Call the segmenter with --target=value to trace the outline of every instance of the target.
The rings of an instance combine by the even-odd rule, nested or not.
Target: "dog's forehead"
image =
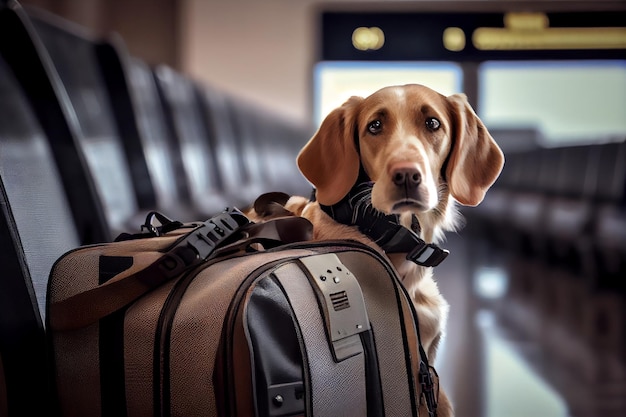
[[[384,87],[367,97],[362,104],[362,110],[374,112],[387,111],[414,111],[415,109],[422,110],[425,106],[430,107],[436,111],[443,111],[446,105],[446,98],[437,92],[425,86],[417,84],[407,84],[409,85]]]

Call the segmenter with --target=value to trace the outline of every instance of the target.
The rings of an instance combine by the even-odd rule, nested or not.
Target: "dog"
[[[504,164],[504,155],[463,94],[444,96],[422,84],[384,87],[366,98],[353,96],[342,105],[329,113],[313,136],[296,157],[298,168],[315,189],[315,200],[300,196],[277,198],[274,204],[261,204],[250,214],[257,219],[289,215],[303,216],[313,224],[313,240],[352,239],[371,246],[389,258],[412,299],[418,314],[421,340],[429,362],[434,363],[438,346],[444,334],[449,307],[434,281],[432,267],[422,266],[408,259],[406,253],[389,253],[350,221],[338,222],[329,208],[342,203],[359,184],[365,183],[366,206],[385,216],[395,216],[400,225],[416,232],[423,241],[436,244],[444,239],[444,233],[458,230],[462,221],[456,205],[475,206],[482,201],[486,192],[499,176]],[[439,390],[437,416],[446,417],[454,415],[452,405],[444,392]]]

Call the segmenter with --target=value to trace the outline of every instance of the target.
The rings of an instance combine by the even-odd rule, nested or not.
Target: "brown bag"
[[[166,233],[154,230],[150,237],[82,247],[64,254],[54,265],[50,277],[47,321],[54,364],[54,378],[62,416],[248,416],[416,416],[424,381],[424,363],[419,346],[415,311],[388,260],[365,245],[348,241],[316,243],[309,241],[312,226],[304,219],[295,217],[274,219],[266,223],[252,224],[239,212],[232,209],[204,223],[190,224]]]

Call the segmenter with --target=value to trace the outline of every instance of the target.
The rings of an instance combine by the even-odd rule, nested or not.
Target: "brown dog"
[[[326,117],[319,129],[298,155],[297,161],[300,171],[316,188],[316,202],[302,197],[292,197],[283,205],[287,210],[308,219],[314,224],[314,240],[351,239],[368,244],[380,251],[385,251],[355,227],[336,222],[320,206],[332,206],[340,202],[365,177],[374,184],[371,190],[371,205],[381,213],[398,214],[402,226],[415,228],[415,217],[419,225],[420,238],[427,242],[439,242],[445,231],[454,231],[460,222],[454,202],[473,207],[483,200],[485,193],[499,175],[504,163],[503,154],[462,93],[446,97],[426,87],[414,84],[384,88],[365,98],[353,97]],[[432,268],[420,266],[406,259],[406,254],[387,254],[416,305],[419,319],[421,339],[430,363],[434,363],[437,347],[444,332],[448,309],[448,305],[440,293],[432,275]],[[444,417],[453,415],[452,407],[444,392],[439,392],[438,416]]]

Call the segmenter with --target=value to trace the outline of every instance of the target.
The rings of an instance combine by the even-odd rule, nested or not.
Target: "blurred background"
[[[257,148],[240,137],[248,118],[277,121],[262,134],[255,124],[251,138],[263,135],[269,160],[280,153],[283,169],[268,175],[273,182],[250,184],[248,197],[269,189],[308,195],[309,187],[301,178],[288,185],[292,159],[327,114],[353,94],[365,96],[386,85],[422,83],[446,95],[463,92],[505,153],[507,162],[501,176],[480,206],[461,209],[468,225],[448,238],[444,245],[453,252],[434,274],[451,307],[448,331],[436,367],[460,417],[616,417],[626,415],[626,33],[626,4],[623,0],[575,1],[497,1],[229,0],[21,0],[34,18],[51,14],[64,20],[70,31],[92,39],[111,41],[127,55],[151,68],[164,86],[172,76],[190,80],[201,90],[219,93],[250,113],[230,120],[234,133],[220,135],[209,152],[219,152],[231,138],[239,153],[252,152],[242,162],[230,161],[226,151],[214,162],[228,170],[235,164],[256,164]],[[132,215],[122,209],[118,218],[109,214],[116,202],[105,201],[104,211],[113,231]],[[201,189],[204,175],[186,172],[188,193],[193,197],[194,180]],[[173,85],[170,92],[161,85],[161,97],[179,99],[183,87]],[[11,55],[4,27],[5,59]],[[99,190],[102,200],[113,199],[110,192]],[[172,131],[184,130],[172,116]],[[228,175],[217,173],[219,184],[225,185]],[[159,172],[151,172],[156,192]],[[42,290],[34,288],[42,307]],[[38,29],[45,43],[47,29]],[[62,79],[65,70],[55,63]],[[192,113],[182,109],[182,120]],[[225,192],[224,202],[233,201]]]

